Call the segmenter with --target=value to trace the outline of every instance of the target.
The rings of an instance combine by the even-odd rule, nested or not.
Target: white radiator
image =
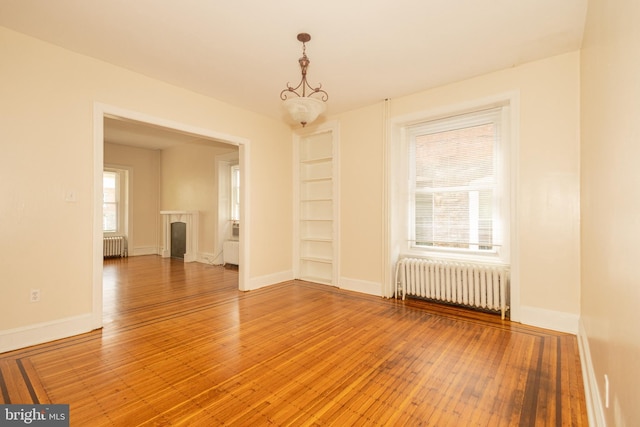
[[[396,269],[396,285],[395,294],[397,299],[400,289],[403,299],[407,296],[413,296],[486,310],[500,312],[503,319],[508,308],[509,282],[509,270],[507,266],[477,264],[429,259],[404,258],[399,260]]]
[[[128,257],[127,241],[125,236],[105,236],[103,239],[103,258],[112,257]]]
[[[223,243],[223,260],[224,264],[230,264],[239,265],[239,241],[228,240]]]

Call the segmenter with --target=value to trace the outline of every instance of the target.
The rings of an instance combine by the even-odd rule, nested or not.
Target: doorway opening
[[[242,183],[239,196],[239,223],[248,224],[243,218],[248,217],[248,202],[250,192],[247,166],[249,154],[249,140],[173,121],[123,109],[116,107],[97,103],[94,107],[94,241],[93,268],[93,299],[92,316],[95,329],[103,325],[103,263],[102,252],[103,230],[103,172],[105,161],[105,150],[106,134],[111,137],[126,130],[133,131],[142,129],[153,134],[153,139],[148,134],[140,140],[131,137],[128,146],[142,148],[151,141],[155,141],[156,147],[147,146],[148,149],[159,150],[190,140],[192,144],[201,144],[225,148],[229,151],[236,150]],[[248,226],[244,226],[239,238],[240,254],[239,252],[238,286],[239,290],[246,290],[246,272],[250,263],[248,247],[250,231]],[[153,251],[151,246],[155,246],[155,253],[161,253],[162,236],[158,235],[155,244],[139,247],[134,242],[130,247],[130,255],[136,255],[137,248],[145,254],[144,250]],[[161,199],[159,194],[154,207],[157,224],[156,230],[160,230],[160,219]],[[212,259],[206,252],[199,254],[198,261],[206,263]],[[139,229],[136,235],[133,228],[130,233],[143,238]],[[141,178],[133,171],[132,181]],[[209,166],[213,172],[216,166],[213,161]],[[120,125],[114,127],[114,123]]]

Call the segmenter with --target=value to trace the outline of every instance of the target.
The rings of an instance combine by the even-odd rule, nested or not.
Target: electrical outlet
[[[31,289],[30,294],[30,302],[34,303],[35,302],[39,302],[40,300],[40,289]]]

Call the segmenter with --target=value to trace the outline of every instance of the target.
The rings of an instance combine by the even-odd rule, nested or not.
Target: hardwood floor
[[[148,256],[104,261],[104,326],[102,330],[0,355],[1,403],[69,403],[71,426],[202,425],[260,426],[264,425],[469,426],[584,426],[588,425],[576,337],[503,321],[497,316],[412,301],[388,300],[301,281],[292,281],[244,293],[237,291],[237,271],[214,266]]]

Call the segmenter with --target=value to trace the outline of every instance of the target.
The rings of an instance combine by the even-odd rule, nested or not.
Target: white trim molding
[[[223,263],[219,261],[221,259],[221,255],[216,257],[216,254],[207,252],[199,252],[196,261],[200,263],[211,265],[222,265]]]
[[[160,251],[158,247],[154,246],[139,246],[141,247],[136,247],[129,250],[129,256],[134,256],[155,255],[160,255]]]
[[[576,314],[543,309],[538,307],[520,306],[520,322],[527,325],[578,335],[579,314]]]
[[[36,324],[18,328],[6,330],[0,332],[0,353],[27,347],[88,332],[98,328],[93,327],[93,318],[92,314],[84,314],[53,321]]]
[[[597,427],[606,427],[606,420],[604,414],[604,410],[598,386],[597,379],[593,366],[587,334],[581,317],[579,323],[578,344],[579,348],[586,403],[589,425]]]
[[[344,277],[341,277],[339,283],[339,288],[344,290],[357,292],[377,296],[382,296],[382,287],[381,283],[374,282],[348,278]]]
[[[294,279],[293,270],[288,270],[280,272],[263,276],[251,278],[249,281],[249,287],[246,289],[240,289],[246,291],[250,290],[254,290],[276,284]]]

